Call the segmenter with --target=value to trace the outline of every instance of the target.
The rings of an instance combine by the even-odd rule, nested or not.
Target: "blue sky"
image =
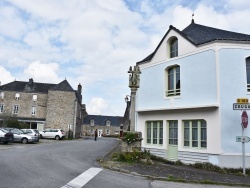
[[[124,97],[130,93],[128,86],[128,68],[152,53],[168,29],[170,24],[181,30],[190,25],[193,12],[196,23],[222,29],[243,33],[250,34],[250,21],[249,0],[202,0],[198,1],[180,0],[66,0],[34,0],[30,1],[24,0],[1,0],[0,5],[0,80],[2,85],[15,80],[26,81],[33,76],[35,82],[58,83],[66,78],[75,90],[80,82],[83,87],[83,101],[86,105],[89,114],[123,116],[125,109]]]

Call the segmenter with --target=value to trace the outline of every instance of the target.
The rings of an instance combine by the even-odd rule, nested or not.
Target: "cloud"
[[[87,102],[87,110],[88,114],[93,114],[100,115],[102,113],[104,116],[105,114],[105,110],[107,110],[108,105],[106,101],[102,98],[92,98],[88,104]],[[106,114],[108,113],[107,111]]]
[[[0,79],[1,84],[0,85],[1,85],[14,81],[15,78],[12,76],[11,77],[11,73],[4,68],[5,67],[0,66],[0,70],[1,80]]]
[[[62,81],[62,77],[61,79],[58,75],[59,69],[59,65],[55,63],[43,64],[38,61],[36,61],[31,63],[30,63],[26,69],[23,72],[24,75],[29,78],[33,78],[35,82],[50,83],[58,83]]]

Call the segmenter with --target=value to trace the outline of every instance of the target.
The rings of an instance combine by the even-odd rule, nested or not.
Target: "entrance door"
[[[178,160],[178,121],[168,121],[169,125],[169,138],[168,142],[167,157],[170,160]]]
[[[102,132],[102,130],[98,130],[98,137],[101,137],[102,135],[103,130]]]

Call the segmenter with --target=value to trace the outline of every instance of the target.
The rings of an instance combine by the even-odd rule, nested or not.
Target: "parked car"
[[[14,142],[20,142],[24,144],[36,142],[36,138],[33,136],[26,134],[22,131],[20,129],[14,128],[4,128],[4,129],[13,133],[14,135]]]
[[[39,142],[40,135],[38,130],[36,129],[21,129],[21,131],[22,131],[26,134],[30,135],[36,138],[36,142]]]
[[[7,144],[10,142],[13,142],[14,141],[14,137],[13,133],[10,132],[4,129],[0,129],[0,142],[4,142],[2,143]]]
[[[46,129],[42,131],[39,131],[40,137],[41,138],[55,138],[56,140],[63,139],[66,135],[65,131],[64,131],[61,129]]]

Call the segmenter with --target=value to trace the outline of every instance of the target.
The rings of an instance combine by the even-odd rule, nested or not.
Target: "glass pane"
[[[151,143],[151,125],[149,121],[147,124],[147,143]]]
[[[198,141],[192,141],[192,147],[198,147]]]
[[[249,56],[246,60],[246,68],[247,80],[247,84],[250,84],[250,58]]]
[[[163,126],[162,122],[160,122],[159,129],[159,144],[163,144]]]

